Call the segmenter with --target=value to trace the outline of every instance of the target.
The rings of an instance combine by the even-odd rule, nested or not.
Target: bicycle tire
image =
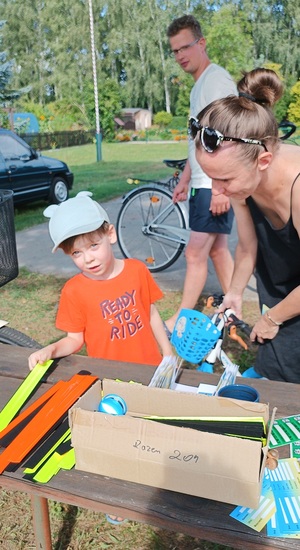
[[[41,349],[42,347],[38,342],[19,331],[15,329],[11,328],[7,326],[0,327],[0,343],[17,346],[22,347],[26,347],[30,348]]]
[[[171,266],[180,256],[185,246],[185,242],[179,241],[175,231],[169,231],[167,226],[183,229],[187,229],[185,217],[180,206],[172,202],[172,194],[165,189],[153,186],[148,186],[140,188],[126,196],[117,217],[116,228],[119,246],[124,258],[136,258],[140,260],[148,267],[151,272],[159,272]],[[154,220],[158,224],[164,224],[163,229],[151,226]]]

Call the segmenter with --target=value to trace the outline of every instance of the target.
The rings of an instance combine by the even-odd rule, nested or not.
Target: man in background
[[[228,197],[224,195],[213,196],[211,192],[211,181],[202,170],[195,157],[195,146],[194,141],[190,136],[188,150],[188,161],[173,194],[173,202],[184,201],[189,197],[189,223],[191,231],[185,254],[187,266],[181,303],[174,315],[165,322],[165,329],[170,338],[179,313],[182,308],[194,308],[206,282],[208,271],[208,258],[210,257],[212,261],[223,292],[226,293],[229,288],[233,271],[233,260],[228,247],[228,240],[227,235],[232,231],[233,213]],[[205,107],[214,100],[231,95],[237,95],[236,85],[227,71],[223,68],[210,62],[206,50],[206,41],[202,34],[200,24],[192,15],[184,15],[171,23],[167,31],[171,48],[176,61],[185,72],[191,74],[195,82],[190,95],[190,116],[195,117]]]

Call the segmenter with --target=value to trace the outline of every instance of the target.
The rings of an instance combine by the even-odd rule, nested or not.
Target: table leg
[[[33,518],[34,534],[35,532],[36,550],[52,550],[50,523],[49,515],[48,502],[47,498],[35,495],[31,495],[31,503]]]

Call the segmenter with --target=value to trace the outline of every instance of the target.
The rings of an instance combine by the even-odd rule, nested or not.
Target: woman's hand
[[[233,292],[229,291],[229,292],[225,294],[222,304],[218,307],[218,312],[223,313],[226,309],[230,309],[233,310],[234,314],[240,319],[242,319],[242,296],[239,294],[234,294]]]
[[[252,342],[256,341],[263,344],[265,340],[272,340],[276,336],[278,332],[280,327],[275,325],[270,321],[266,315],[263,315],[255,324],[250,335],[250,339]]]

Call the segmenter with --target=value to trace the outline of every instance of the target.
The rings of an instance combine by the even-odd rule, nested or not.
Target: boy
[[[81,192],[74,198],[70,199],[59,205],[51,205],[44,212],[45,217],[50,217],[49,232],[54,245],[53,252],[60,248],[72,259],[81,272],[70,279],[62,289],[55,327],[67,333],[64,338],[30,354],[28,367],[32,370],[36,364],[78,352],[86,344],[88,356],[114,360],[153,365],[159,365],[163,356],[173,355],[172,348],[164,330],[162,321],[154,303],[163,295],[146,266],[140,261],[133,259],[115,259],[112,246],[117,240],[115,229],[111,223],[105,210],[95,201],[90,198],[93,193]]]

